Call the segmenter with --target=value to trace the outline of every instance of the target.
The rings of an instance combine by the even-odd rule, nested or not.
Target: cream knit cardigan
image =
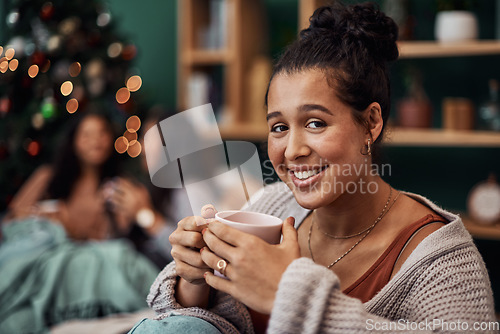
[[[497,325],[494,310],[492,292],[486,268],[479,253],[459,216],[443,210],[425,198],[414,194],[405,193],[409,196],[431,208],[450,222],[424,239],[407,259],[399,271],[379,293],[366,303],[341,293],[338,277],[331,271],[307,258],[300,258],[292,262],[282,276],[276,296],[268,327],[268,333],[364,333],[425,332],[458,333],[467,328],[470,333],[490,333],[496,330],[481,330],[480,326],[492,329]],[[213,291],[210,309],[184,308],[175,301],[174,291],[177,280],[175,263],[171,263],[161,272],[152,286],[147,300],[149,305],[156,311],[158,320],[173,315],[188,315],[201,318],[213,324],[223,333],[254,333],[251,318],[245,306],[225,293]],[[280,182],[264,188],[259,199],[249,206],[248,210],[267,213],[283,218],[294,216],[298,227],[310,211],[299,206],[286,186]]]

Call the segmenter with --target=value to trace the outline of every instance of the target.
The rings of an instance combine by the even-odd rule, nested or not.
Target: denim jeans
[[[165,333],[186,334],[220,334],[219,330],[207,321],[195,317],[185,316],[172,316],[159,320],[143,319],[132,328],[127,334],[161,334]]]

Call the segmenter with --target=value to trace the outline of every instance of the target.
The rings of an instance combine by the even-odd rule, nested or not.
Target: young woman
[[[110,237],[118,227],[112,225],[102,194],[103,184],[109,179],[119,175],[119,158],[113,149],[114,135],[111,121],[103,115],[89,108],[74,118],[68,128],[67,132],[53,164],[40,166],[25,183],[16,195],[10,204],[7,219],[14,218],[18,219],[24,216],[34,214],[46,216],[61,223],[64,227],[69,237],[76,240],[103,239]]]
[[[269,86],[267,98],[269,134],[268,153],[276,172],[283,182],[266,187],[261,197],[248,210],[263,212],[284,218],[282,244],[272,245],[215,221],[200,226],[200,218],[189,217],[181,221],[170,238],[175,262],[167,266],[158,277],[147,300],[160,316],[155,321],[146,320],[136,326],[131,332],[180,332],[186,326],[226,333],[247,333],[267,331],[273,333],[361,332],[370,330],[411,332],[416,330],[452,332],[467,325],[470,331],[481,331],[476,325],[495,320],[490,282],[482,259],[459,217],[440,208],[424,197],[394,189],[372,169],[372,153],[382,139],[390,105],[387,63],[398,59],[397,28],[395,22],[369,4],[346,6],[336,4],[317,10],[311,18],[309,27],[301,32],[300,38],[287,49],[276,64]],[[212,269],[223,271],[229,280],[214,276]]]
[[[170,197],[151,192],[143,185],[137,181],[123,175],[120,158],[113,148],[113,144],[116,137],[111,120],[102,113],[89,107],[76,116],[70,124],[55,161],[52,165],[44,165],[37,169],[16,195],[9,207],[9,213],[6,220],[17,219],[34,214],[47,217],[62,224],[70,238],[76,240],[100,240],[114,238],[127,238],[131,240],[138,251],[144,254],[160,268],[171,262],[168,237],[174,229],[162,213],[156,209],[168,204]],[[138,222],[139,211],[145,211],[146,223]]]

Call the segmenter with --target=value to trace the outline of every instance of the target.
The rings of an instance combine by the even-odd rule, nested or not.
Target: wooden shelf
[[[500,240],[500,224],[487,225],[478,223],[467,217],[462,217],[462,219],[466,228],[473,237],[483,239]]]
[[[453,43],[440,43],[436,41],[399,41],[400,59],[411,58],[447,57],[462,56],[494,55],[500,55],[500,41],[494,40],[477,40],[473,41],[469,41]]]
[[[266,25],[262,22],[265,12],[264,0],[232,0],[218,1],[196,0],[177,0],[178,14],[178,29],[177,106],[178,110],[185,110],[196,104],[202,104],[211,102],[224,113],[224,117],[240,122],[251,120],[252,111],[262,107],[261,99],[258,100],[259,105],[256,107],[252,94],[257,90],[253,87],[263,87],[264,93],[267,86],[268,76],[260,76],[265,79],[258,85],[253,84],[260,79],[252,76],[252,71],[256,62],[266,49]],[[200,80],[195,79],[194,86],[192,79],[195,74]]]
[[[222,65],[226,64],[231,61],[232,58],[230,52],[227,50],[207,50],[200,49],[196,50],[190,50],[185,53],[185,57],[182,58],[181,61],[184,65],[218,65],[218,64]]]
[[[220,133],[223,139],[241,140],[256,141],[263,141],[267,140],[268,132],[268,128],[266,123],[261,125],[253,124],[236,123],[234,124],[223,124],[219,126]]]
[[[388,128],[386,134],[385,145],[390,146],[422,146],[477,147],[500,147],[500,132],[478,131],[457,131],[437,129],[424,129]]]

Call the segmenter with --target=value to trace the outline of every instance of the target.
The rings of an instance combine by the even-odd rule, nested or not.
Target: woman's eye
[[[321,128],[326,126],[326,124],[322,121],[314,120],[316,121],[312,121],[308,123],[307,123],[306,127],[315,129],[316,128]]]
[[[271,129],[271,132],[276,132],[278,133],[283,132],[289,129],[288,128],[288,127],[282,124],[276,124],[278,125],[274,125]]]

